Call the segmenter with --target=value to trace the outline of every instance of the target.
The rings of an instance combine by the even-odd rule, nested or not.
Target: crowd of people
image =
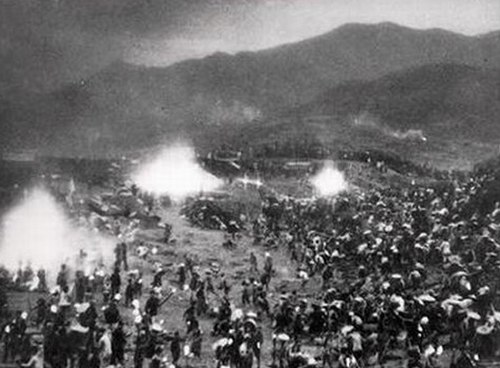
[[[38,292],[41,296],[34,307],[26,311],[15,311],[3,325],[0,333],[4,363],[16,362],[22,365],[42,367],[44,363],[52,367],[107,367],[112,366],[159,367],[189,365],[191,361],[202,362],[202,347],[204,335],[200,325],[200,318],[212,319],[214,323],[210,334],[218,339],[213,348],[215,360],[219,366],[230,363],[239,367],[251,367],[255,357],[260,367],[260,352],[263,336],[256,314],[237,309],[231,295],[232,284],[217,264],[202,272],[196,258],[186,253],[181,263],[168,267],[156,259],[158,247],[140,241],[128,243],[121,241],[115,246],[113,267],[102,262],[89,272],[62,264],[55,280],[55,287],[49,287],[44,270],[33,271],[29,265],[19,269],[12,277],[12,288],[25,293]],[[165,321],[158,316],[168,312],[167,302],[177,292],[189,298],[183,315],[185,330],[167,331]],[[131,249],[135,252],[134,260],[144,267],[132,269],[129,261]],[[177,278],[177,287],[163,279],[167,272],[171,277],[174,272]],[[171,234],[171,226],[167,225],[162,241],[169,242]],[[85,265],[87,254],[81,250],[77,264]],[[262,287],[260,295],[248,300],[248,304],[266,297]]]
[[[444,352],[450,353],[452,363],[467,362],[472,364],[481,359],[494,359],[500,353],[498,344],[500,316],[497,292],[500,273],[500,225],[500,205],[485,216],[480,209],[471,210],[471,200],[481,188],[485,177],[472,177],[464,181],[455,181],[445,186],[377,190],[340,196],[334,205],[329,201],[303,201],[269,198],[262,217],[254,222],[254,232],[258,241],[269,247],[286,247],[304,286],[312,280],[322,280],[321,297],[312,301],[284,298],[273,313],[276,333],[287,333],[294,345],[313,337],[319,337],[323,346],[323,363],[332,365],[334,361],[344,366],[361,366],[385,363],[397,350],[404,351],[412,366],[435,366]]]
[[[218,367],[250,368],[270,363],[273,367],[292,368],[321,366],[362,367],[383,364],[392,359],[407,359],[409,367],[437,367],[446,354],[454,366],[475,366],[478,361],[497,358],[500,316],[497,293],[500,274],[500,205],[489,212],[471,210],[471,202],[485,178],[473,176],[465,180],[456,180],[440,186],[413,186],[350,192],[331,199],[266,198],[261,215],[253,222],[254,248],[249,252],[248,271],[238,285],[217,263],[203,271],[195,256],[186,253],[180,263],[168,266],[158,260],[157,249],[139,241],[118,241],[112,265],[100,263],[90,272],[61,265],[54,288],[49,286],[43,270],[20,269],[13,278],[16,287],[40,291],[42,296],[30,311],[15,311],[1,329],[3,362],[17,362],[26,367],[42,367],[44,362],[53,367],[106,367],[113,366],[156,367],[205,364],[209,361]],[[278,290],[274,282],[280,272],[274,263],[273,253],[285,250],[298,283]],[[185,301],[184,329],[168,330],[161,316],[170,316],[168,301],[177,293],[182,293]],[[202,354],[207,333],[211,335],[213,355]],[[132,268],[131,251],[134,258],[151,263],[147,268]],[[168,224],[161,239],[170,242],[175,229]],[[177,284],[163,280],[166,274],[175,275]],[[205,321],[211,321],[211,330],[202,331]],[[230,233],[231,242],[237,247],[238,237]],[[86,253],[80,252],[81,262],[85,263]]]

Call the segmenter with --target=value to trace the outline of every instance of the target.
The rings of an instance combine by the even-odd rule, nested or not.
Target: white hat
[[[343,326],[340,331],[341,331],[341,334],[346,335],[350,333],[350,332],[354,330],[354,326],[350,325],[345,325],[347,326]]]
[[[251,311],[247,312],[246,316],[249,318],[257,318],[257,314],[255,312]]]
[[[244,315],[242,309],[235,309],[232,314],[231,316],[231,320],[234,321],[241,319]]]
[[[281,333],[277,335],[277,339],[280,341],[285,342],[290,340],[290,339],[289,335],[288,335],[284,333]]]
[[[90,306],[90,304],[86,302],[87,303],[78,304],[78,303],[74,305],[76,312],[79,314],[86,312]]]
[[[155,322],[152,326],[152,330],[154,331],[161,332],[162,330],[162,328],[160,324],[156,323]]]
[[[213,344],[213,350],[215,350],[219,347],[223,347],[229,345],[229,339],[227,338],[222,338],[218,340]]]

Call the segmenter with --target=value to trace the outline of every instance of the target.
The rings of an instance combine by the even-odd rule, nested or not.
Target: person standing
[[[193,336],[190,350],[194,356],[194,357],[199,358],[201,357],[202,343],[202,334],[201,330],[198,328],[193,332]]]
[[[108,330],[103,328],[102,333],[102,334],[98,342],[99,353],[101,365],[105,367],[109,366],[111,361],[112,353],[112,349],[111,338]]]
[[[110,279],[111,283],[111,297],[114,297],[115,295],[120,293],[121,284],[121,280],[119,267],[115,267],[113,274],[112,274]]]
[[[59,296],[59,309],[63,319],[65,319],[67,316],[69,312],[71,306],[71,302],[69,293],[69,289],[67,285],[61,289]]]
[[[172,225],[165,223],[164,238],[164,243],[167,244],[169,243],[172,232]]]
[[[241,300],[243,306],[251,305],[250,304],[250,294],[251,294],[248,280],[244,280],[242,283]]]
[[[121,321],[121,318],[119,310],[114,299],[111,300],[111,301],[104,311],[104,318],[106,323],[111,325],[117,323]]]
[[[84,276],[82,272],[83,271],[77,271],[75,277],[75,299],[76,303],[82,303],[84,300],[86,288],[86,284]]]
[[[179,265],[178,271],[178,273],[177,271],[179,277],[178,282],[182,289],[186,281],[186,270],[184,262]]]
[[[45,270],[41,268],[41,269],[38,270],[37,274],[38,280],[39,278],[38,291],[43,292],[47,291],[48,289]]]
[[[265,274],[269,274],[271,276],[273,272],[273,259],[269,252],[266,252],[265,255],[264,268],[264,272]]]
[[[111,340],[112,357],[111,355],[111,364],[115,365],[120,364],[122,367],[124,364],[124,357],[125,347],[127,342],[125,334],[123,330],[123,323],[121,320],[116,328],[112,333]]]
[[[145,312],[150,318],[154,317],[158,314],[159,306],[159,299],[155,292],[151,290],[151,294],[150,296],[146,302],[145,307]]]
[[[137,335],[135,344],[134,359],[134,368],[142,368],[146,353],[146,348],[148,344],[149,337],[148,332],[142,325],[137,325]]]
[[[170,349],[172,357],[172,363],[176,366],[179,359],[180,359],[181,351],[181,339],[178,331],[176,331],[170,344]]]
[[[126,307],[130,307],[131,303],[135,296],[134,289],[133,279],[129,277],[128,282],[125,291],[125,305]]]
[[[120,243],[121,258],[123,263],[123,264],[125,272],[126,270],[127,272],[129,268],[128,265],[128,252],[127,243],[125,242],[124,242]]]
[[[257,259],[254,253],[252,251],[250,254],[250,260],[249,258],[250,266],[250,272],[253,273],[258,273],[258,264]]]
[[[58,274],[56,282],[58,286],[62,289],[68,285],[67,280],[68,282],[67,268],[65,264],[63,264],[62,263],[61,268]]]

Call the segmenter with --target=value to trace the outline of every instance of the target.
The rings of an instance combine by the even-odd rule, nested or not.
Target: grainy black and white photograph
[[[500,0],[0,0],[0,368],[494,368],[500,366]]]

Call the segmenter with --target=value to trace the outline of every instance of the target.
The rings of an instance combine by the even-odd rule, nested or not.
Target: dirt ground
[[[229,296],[236,309],[241,307],[241,284],[244,279],[250,276],[249,258],[251,251],[257,256],[259,268],[262,268],[264,256],[267,251],[271,253],[276,270],[276,274],[270,284],[269,299],[272,307],[280,295],[280,287],[287,284],[292,287],[301,286],[295,277],[294,266],[284,252],[278,249],[268,249],[261,245],[254,245],[253,240],[247,233],[243,233],[237,240],[237,247],[233,249],[228,249],[222,246],[226,235],[220,231],[206,230],[192,227],[186,219],[179,215],[180,205],[175,205],[163,210],[159,214],[162,218],[173,226],[173,240],[168,245],[157,241],[161,239],[162,232],[158,230],[141,232],[137,237],[152,245],[156,245],[159,250],[157,255],[149,257],[146,261],[142,260],[135,256],[131,257],[130,268],[142,268],[145,273],[144,285],[148,285],[152,280],[152,270],[156,262],[162,263],[167,271],[164,280],[178,291],[173,296],[161,309],[157,320],[164,321],[163,325],[167,332],[179,331],[181,335],[185,334],[186,327],[183,318],[183,314],[189,303],[191,291],[182,291],[177,282],[176,265],[184,261],[184,254],[189,254],[196,259],[202,273],[215,262],[220,265],[221,271],[232,286]],[[201,317],[200,324],[204,335],[202,357],[200,361],[190,362],[191,365],[202,367],[214,366],[214,356],[211,345],[218,339],[210,335],[213,324],[213,319]],[[262,322],[264,337],[263,355],[262,366],[267,366],[271,360],[271,320],[267,317],[263,317]],[[218,297],[209,294],[208,299],[210,307],[219,306]],[[220,279],[214,277],[214,285],[217,289]],[[307,293],[312,293],[316,288],[307,287]],[[147,293],[140,302],[144,305]],[[132,318],[130,310],[124,313]],[[314,285],[314,280],[310,280],[309,284]],[[245,312],[252,309],[246,307]],[[299,289],[299,293],[306,292]]]
[[[289,292],[295,290],[299,297],[310,298],[320,290],[321,282],[319,277],[310,279],[304,287],[297,277],[296,267],[291,261],[284,248],[270,249],[262,245],[255,245],[250,235],[244,232],[237,241],[237,248],[229,250],[222,246],[226,234],[220,231],[205,230],[192,227],[186,219],[179,215],[180,206],[175,205],[160,212],[161,217],[173,226],[173,241],[167,244],[157,241],[161,238],[162,232],[158,230],[141,232],[138,237],[151,245],[156,245],[159,250],[157,255],[146,260],[141,260],[134,256],[130,262],[132,268],[141,267],[145,273],[145,286],[151,282],[153,265],[157,262],[163,264],[168,271],[164,279],[171,286],[179,290],[161,309],[157,320],[164,321],[163,325],[168,334],[178,330],[181,335],[185,334],[186,328],[183,318],[183,314],[189,303],[190,291],[181,291],[177,282],[176,265],[182,262],[184,255],[188,254],[195,257],[202,272],[215,262],[221,266],[221,273],[225,273],[232,286],[230,293],[231,301],[237,309],[241,307],[241,281],[250,276],[249,257],[251,251],[257,256],[259,267],[262,267],[265,252],[271,252],[276,273],[270,285],[269,300],[271,307],[275,305],[281,293],[285,290]],[[210,335],[213,324],[213,319],[206,317],[200,317],[200,324],[204,335],[201,359],[182,363],[195,367],[214,367],[215,363],[212,345],[217,339]],[[271,364],[272,334],[271,320],[264,316],[261,320],[264,336],[262,367],[266,367]],[[303,341],[303,349],[309,352],[320,354],[320,348],[308,341]],[[384,365],[391,368],[406,367],[406,360],[392,360]],[[213,295],[208,295],[208,302],[211,307],[218,306],[218,299]],[[124,310],[125,315],[132,319],[131,311]],[[214,286],[218,287],[218,279],[214,278]],[[141,305],[145,304],[146,294],[141,301]],[[246,307],[245,312],[252,309]],[[445,357],[443,361],[449,360]]]
[[[176,265],[182,262],[185,253],[195,257],[202,272],[214,262],[218,263],[232,286],[230,297],[236,308],[241,308],[241,281],[250,276],[249,256],[252,251],[257,257],[261,269],[265,253],[271,252],[276,273],[270,285],[269,301],[272,308],[284,290],[288,292],[295,290],[300,297],[312,298],[320,289],[321,283],[320,277],[312,278],[303,288],[297,276],[296,268],[283,248],[269,249],[262,245],[255,245],[248,231],[243,233],[237,241],[237,247],[231,250],[221,246],[226,237],[223,232],[192,227],[186,219],[179,214],[180,206],[176,205],[162,209],[159,215],[173,226],[173,241],[167,244],[158,241],[163,233],[158,230],[141,232],[138,237],[159,248],[159,253],[145,261],[133,256],[130,263],[132,268],[141,267],[145,273],[145,286],[152,281],[152,269],[155,262],[163,264],[168,271],[164,279],[169,285],[179,290],[161,309],[158,319],[164,321],[165,330],[170,333],[178,330],[184,336],[186,328],[183,318],[183,314],[189,303],[190,291],[181,291],[177,282]],[[214,320],[203,316],[199,321],[204,335],[201,360],[185,362],[194,367],[214,367],[215,363],[212,345],[217,339],[210,335]],[[264,336],[262,367],[271,365],[272,333],[271,319],[264,316],[261,320]],[[392,368],[407,367],[407,360],[389,360],[384,366]],[[303,341],[303,349],[313,353],[320,353],[320,349],[313,342]],[[446,351],[441,360],[442,367],[448,367],[450,362],[450,353]],[[217,297],[208,294],[208,302],[211,307],[218,305]],[[132,319],[131,311],[124,310],[125,315]],[[218,279],[214,278],[214,286],[218,287]],[[141,301],[141,305],[145,304],[146,294]],[[246,307],[245,312],[252,309]]]
[[[173,240],[168,244],[161,242],[162,230],[143,231],[137,236],[151,246],[157,246],[158,253],[144,261],[135,256],[131,256],[131,268],[142,268],[145,274],[144,285],[149,285],[152,279],[154,264],[159,261],[167,271],[164,282],[178,291],[161,309],[157,320],[164,321],[163,325],[168,334],[178,330],[182,337],[187,329],[182,316],[190,301],[190,291],[183,291],[177,282],[176,265],[184,261],[184,255],[188,254],[195,258],[202,274],[213,263],[217,263],[231,285],[230,298],[236,308],[241,308],[241,284],[244,279],[251,276],[249,258],[251,251],[257,256],[259,269],[262,267],[265,253],[270,252],[276,272],[271,282],[268,297],[272,309],[283,291],[289,292],[296,291],[298,296],[311,299],[321,290],[320,276],[310,279],[304,287],[297,277],[296,265],[292,263],[284,247],[269,249],[263,245],[255,244],[248,230],[242,233],[235,249],[228,249],[222,246],[226,236],[222,231],[206,230],[193,227],[180,213],[181,205],[174,205],[168,208],[162,208],[158,213],[162,219],[172,225]],[[207,317],[200,317],[200,324],[204,335],[201,359],[182,363],[195,367],[214,367],[215,363],[212,345],[217,339],[210,335],[214,320]],[[271,319],[264,316],[261,320],[264,336],[262,367],[271,365],[272,333]],[[383,366],[393,368],[406,367],[408,361],[401,359],[387,361]],[[320,355],[320,348],[308,341],[303,341],[303,350]],[[448,367],[450,363],[450,352],[445,352],[441,358],[441,367]],[[210,308],[219,305],[217,296],[207,295]],[[347,275],[341,271],[338,275],[338,282],[345,282]],[[131,311],[124,310],[124,315],[132,318]],[[220,279],[214,278],[214,285],[217,289]],[[142,307],[147,297],[146,292],[141,301]],[[252,309],[246,307],[245,312]],[[491,366],[489,363],[481,366]]]
[[[167,245],[162,241],[163,229],[157,229],[140,231],[137,236],[138,241],[143,241],[150,248],[156,247],[159,251],[154,255],[149,254],[145,259],[138,258],[133,247],[129,250],[129,269],[140,269],[144,276],[144,292],[139,304],[143,308],[148,297],[154,270],[159,262],[167,272],[163,279],[164,291],[171,287],[177,289],[176,294],[161,307],[157,321],[163,321],[163,327],[168,334],[177,331],[184,337],[186,330],[183,314],[189,304],[192,292],[183,290],[182,286],[177,283],[177,265],[183,261],[186,254],[194,258],[202,276],[216,262],[232,286],[229,297],[236,308],[241,308],[241,284],[244,279],[253,276],[250,271],[249,258],[251,251],[255,254],[258,260],[259,269],[262,269],[265,252],[271,252],[276,273],[271,281],[268,298],[272,308],[283,291],[289,292],[296,291],[299,297],[311,298],[320,290],[321,282],[320,277],[312,278],[304,287],[297,277],[296,265],[292,263],[284,247],[269,249],[262,245],[255,245],[248,230],[243,232],[236,242],[238,247],[230,250],[222,246],[226,236],[222,231],[206,230],[191,226],[187,219],[180,215],[181,204],[174,205],[157,209],[157,213],[164,221],[172,225],[172,239]],[[215,363],[212,345],[217,339],[211,336],[213,319],[206,317],[200,317],[200,325],[204,336],[201,359],[181,363],[196,367],[214,367]],[[264,316],[261,321],[264,337],[262,367],[266,367],[271,363],[272,333],[271,319]],[[122,306],[121,311],[130,333],[126,367],[132,367],[134,340],[133,316],[132,310]],[[34,304],[35,298],[27,293],[19,293],[14,304]],[[215,307],[220,304],[217,296],[209,294],[207,298],[210,307]],[[319,353],[319,349],[309,342],[304,342],[304,348],[309,351]],[[386,366],[394,367],[405,366],[405,361],[390,361]],[[126,284],[126,275],[122,272],[122,293]],[[339,274],[339,282],[345,282],[345,275]],[[214,277],[214,287],[218,287],[220,280]],[[170,359],[169,349],[167,345],[164,353]],[[240,198],[241,190],[237,190],[236,196]],[[253,203],[253,197],[247,200]],[[446,357],[442,361],[448,361]],[[447,367],[449,363],[442,366]]]
[[[259,270],[262,268],[265,253],[270,252],[276,272],[270,284],[268,299],[272,309],[283,291],[290,292],[295,290],[299,297],[311,298],[320,290],[321,282],[319,277],[310,279],[304,287],[297,276],[296,268],[282,247],[271,249],[253,243],[253,239],[246,230],[237,240],[237,248],[229,249],[222,246],[226,236],[223,231],[207,230],[193,227],[180,213],[181,206],[177,204],[167,208],[157,210],[162,219],[172,225],[172,239],[167,245],[162,240],[163,231],[159,229],[140,231],[136,238],[151,248],[155,247],[159,250],[156,255],[149,254],[144,260],[137,256],[133,247],[129,252],[129,269],[142,269],[144,282],[143,295],[140,301],[142,309],[149,295],[149,290],[155,268],[159,263],[167,272],[163,279],[163,289],[175,288],[176,292],[161,308],[156,320],[162,323],[164,330],[170,334],[177,331],[184,337],[186,330],[183,314],[189,304],[191,292],[182,288],[177,281],[177,265],[183,261],[186,254],[194,258],[203,276],[213,263],[217,263],[232,287],[229,295],[235,309],[241,307],[241,282],[251,276],[249,258],[252,251],[258,259]],[[214,319],[202,316],[199,320],[203,335],[202,354],[200,359],[181,362],[183,366],[201,367],[215,367],[215,362],[212,344],[219,338],[211,336]],[[266,315],[260,319],[264,337],[261,366],[265,367],[271,365],[272,333],[271,321]],[[133,367],[134,331],[132,310],[122,305],[120,309],[130,335],[126,360],[126,367]],[[11,303],[18,309],[24,309],[34,305],[40,295],[36,293],[13,293]],[[313,342],[303,341],[303,349],[319,355],[320,350]],[[393,360],[384,365],[392,368],[407,366],[404,360]],[[218,296],[207,294],[209,307],[219,306]],[[122,293],[126,282],[126,276],[122,272]],[[220,282],[220,278],[214,277],[214,285],[217,289]],[[165,354],[170,361],[169,348],[165,345]],[[253,310],[247,307],[244,311]]]

